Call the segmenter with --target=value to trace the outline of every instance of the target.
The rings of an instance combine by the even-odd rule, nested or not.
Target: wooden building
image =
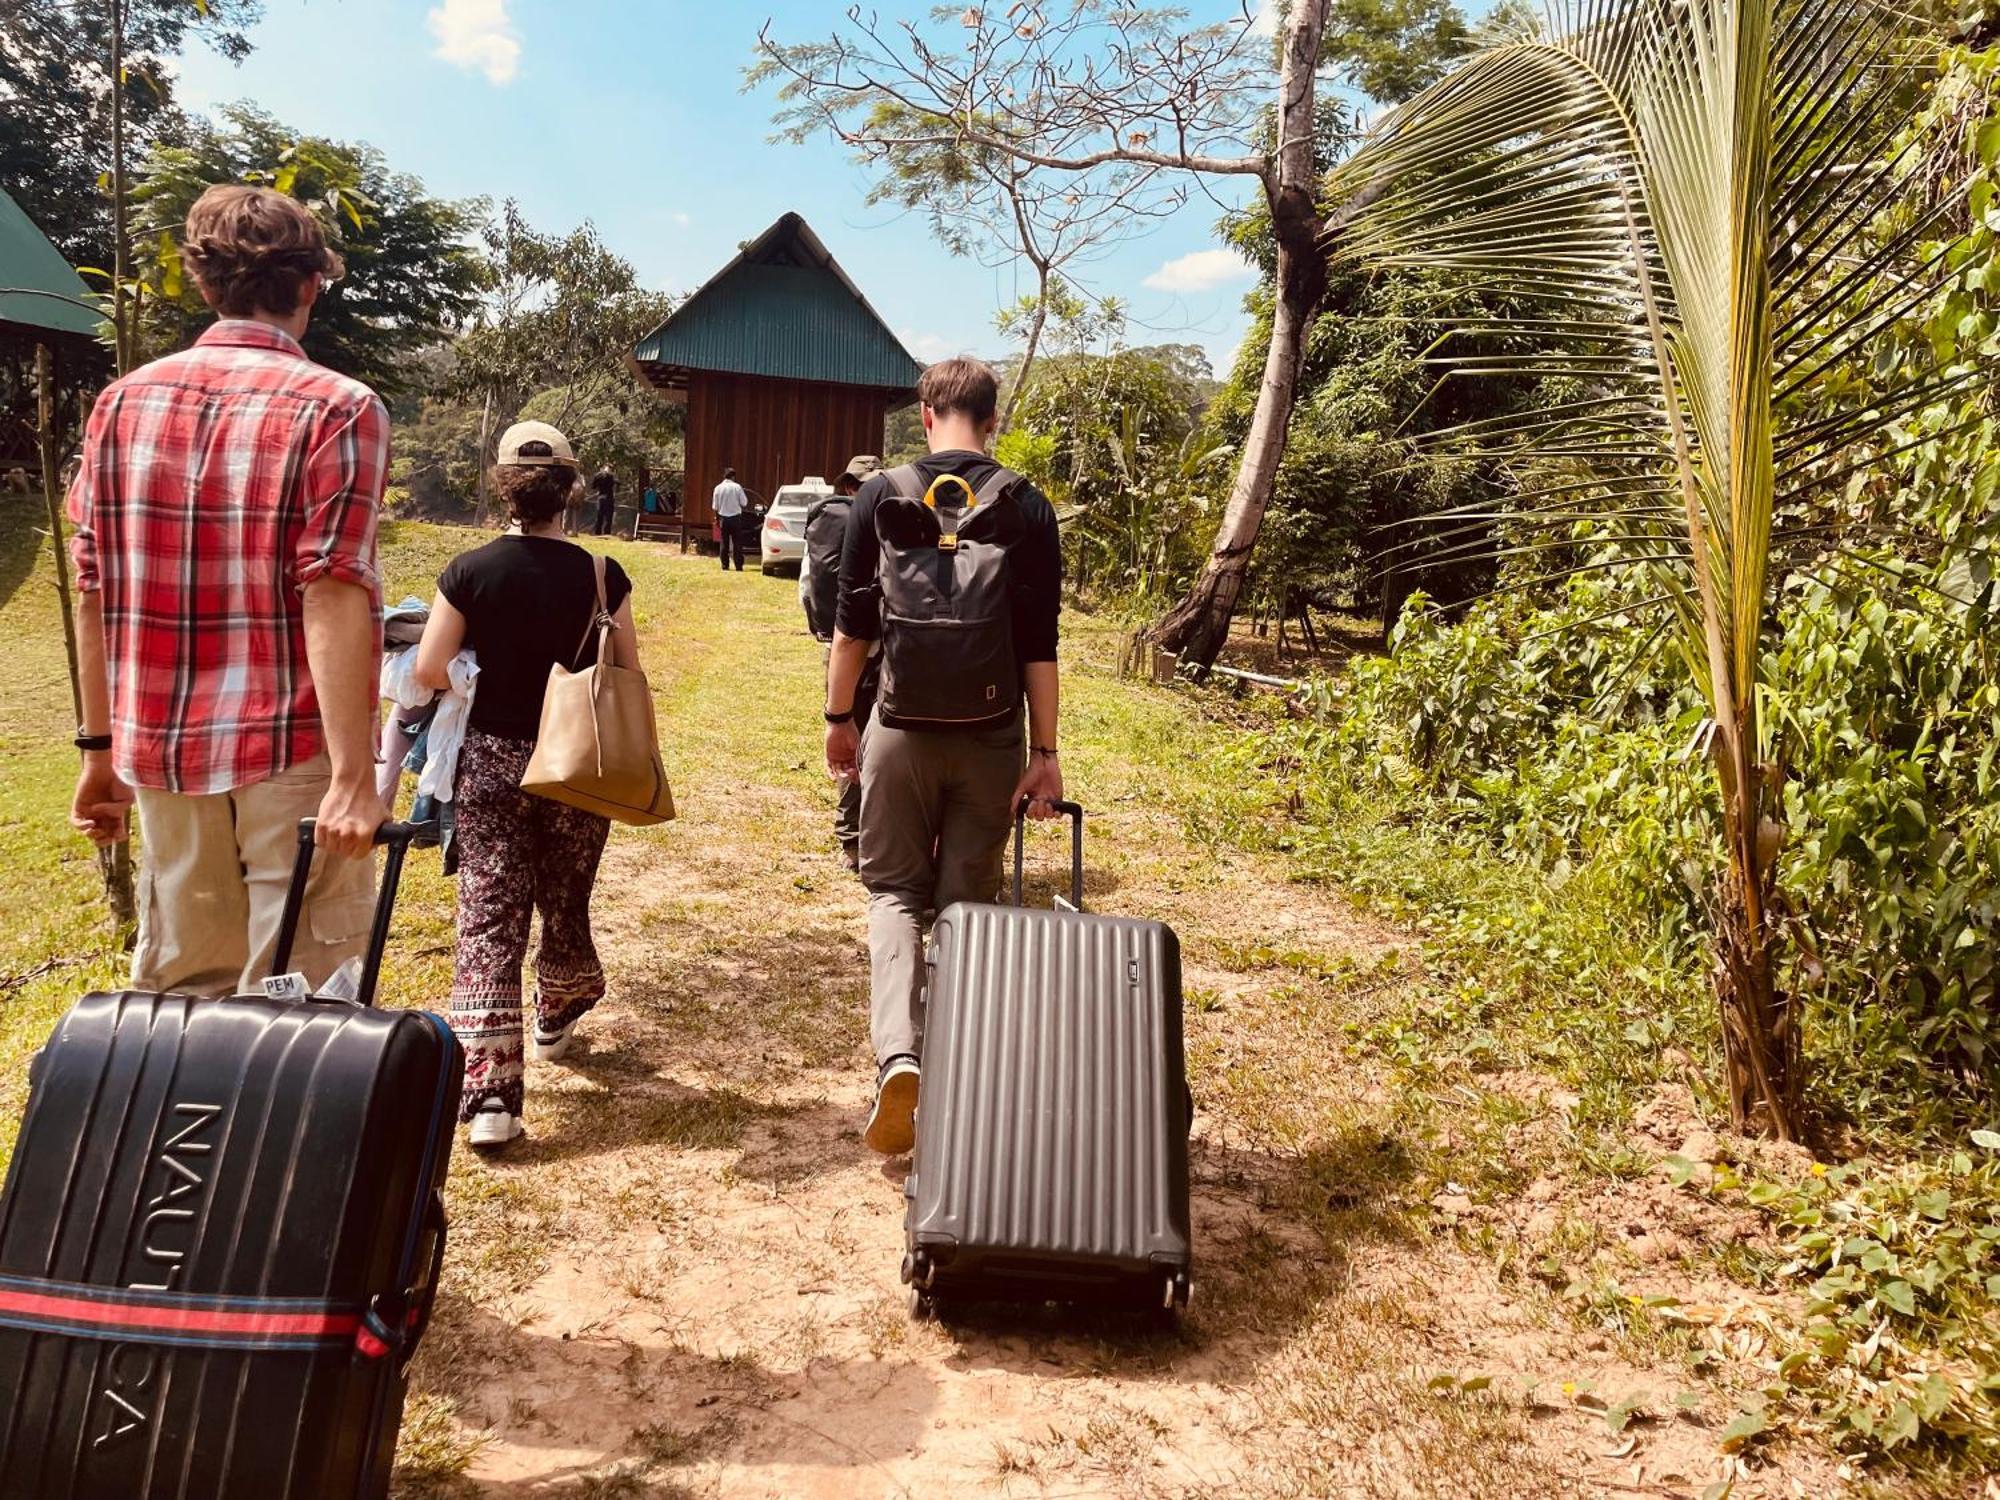
[[[641,377],[666,399],[686,403],[684,513],[688,531],[705,538],[712,523],[712,492],[728,466],[760,505],[781,487],[809,476],[835,477],[855,453],[881,453],[887,414],[912,400],[920,368],[799,214],[787,214],[752,243],[635,347],[631,361]]]
[[[91,303],[89,290],[60,252],[9,195],[0,190],[0,484],[18,488],[25,478],[40,490],[39,454],[37,446],[35,364],[38,347],[50,350],[58,395],[57,430],[73,430],[83,394],[109,371],[109,359],[95,335],[103,319]]]

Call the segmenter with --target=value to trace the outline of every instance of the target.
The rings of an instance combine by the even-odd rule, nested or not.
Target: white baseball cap
[[[553,425],[537,421],[523,421],[511,425],[500,437],[497,453],[497,463],[502,466],[541,467],[564,465],[574,467],[576,463],[574,452],[567,437]],[[523,453],[522,448],[539,445],[549,449],[547,454]]]

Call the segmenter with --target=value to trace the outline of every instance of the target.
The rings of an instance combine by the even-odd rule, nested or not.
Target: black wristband
[[[839,714],[823,709],[823,718],[828,725],[838,725],[851,723],[855,717],[854,710],[850,709]]]
[[[86,752],[108,752],[113,748],[112,736],[108,734],[91,735],[80,732],[74,737],[74,744],[78,750]]]
[[[1030,745],[1031,754],[1044,756],[1057,759],[1059,755],[1057,748],[1034,746]]]

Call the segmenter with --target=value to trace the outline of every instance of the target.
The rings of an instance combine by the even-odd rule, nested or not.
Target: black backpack
[[[1001,468],[976,491],[959,475],[941,474],[925,491],[920,471],[908,464],[886,473],[887,491],[876,504],[875,522],[880,548],[878,576],[881,591],[882,677],[878,710],[882,723],[902,729],[969,729],[1003,725],[1019,711],[1022,687],[1015,652],[1013,590],[1009,553],[998,518],[1011,506],[1020,476]]]
[[[809,572],[804,604],[810,634],[823,642],[831,640],[834,635],[845,534],[853,503],[851,496],[837,495],[815,503],[808,512],[805,535]]]

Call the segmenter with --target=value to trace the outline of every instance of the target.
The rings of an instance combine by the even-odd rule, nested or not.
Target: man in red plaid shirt
[[[136,794],[145,844],[133,987],[211,995],[253,989],[268,971],[302,816],[317,816],[320,849],[295,950],[296,964],[316,986],[364,947],[372,903],[372,837],[388,814],[376,790],[374,756],[380,641],[376,529],[388,458],[388,414],[368,388],[311,362],[300,346],[316,297],[343,269],[312,216],[292,199],[268,190],[221,186],[205,193],[189,214],[182,256],[218,320],[190,349],[141,368],[108,387],[94,407],[68,508],[78,583],[85,717],[77,742],[84,755],[71,821],[100,844],[121,836]]]

